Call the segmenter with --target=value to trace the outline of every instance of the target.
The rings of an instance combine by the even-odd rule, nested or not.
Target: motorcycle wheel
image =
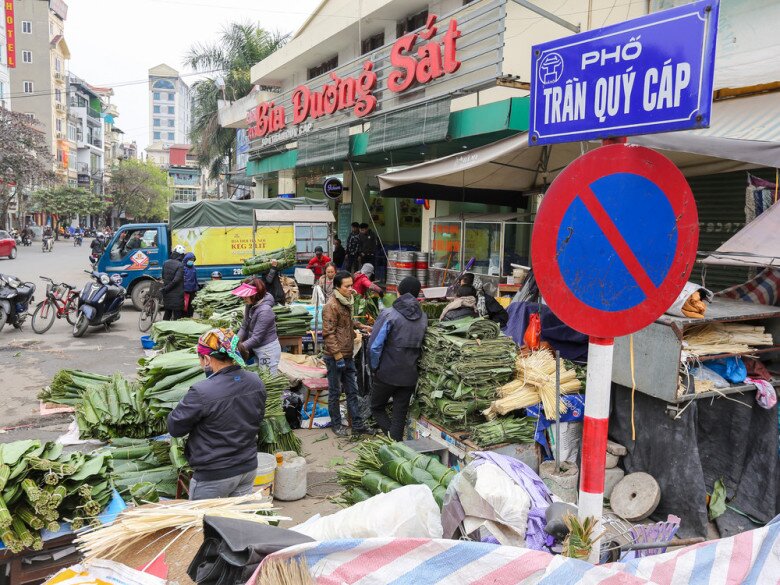
[[[8,315],[4,308],[0,308],[0,330],[1,332],[8,318]]]
[[[89,324],[88,320],[85,314],[81,313],[78,318],[76,323],[73,328],[73,336],[77,338],[82,337],[86,332],[88,328]]]
[[[75,325],[78,317],[78,297],[74,296],[73,295],[66,305],[65,310],[65,314],[67,322],[71,325]]]
[[[31,325],[34,332],[38,334],[43,334],[49,330],[53,324],[56,318],[56,309],[52,303],[47,299],[38,304],[32,316]]]

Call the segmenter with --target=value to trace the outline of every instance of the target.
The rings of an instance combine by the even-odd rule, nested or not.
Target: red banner
[[[4,0],[5,16],[6,40],[7,64],[8,68],[16,68],[16,54],[15,31],[14,6],[13,0]]]

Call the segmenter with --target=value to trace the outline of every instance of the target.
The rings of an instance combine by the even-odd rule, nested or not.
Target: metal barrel
[[[428,286],[429,253],[425,252],[415,252],[415,275],[423,287]]]
[[[396,265],[396,272],[397,282],[400,283],[405,278],[411,276],[415,276],[415,252],[403,251],[399,251],[398,253]]]
[[[398,282],[397,269],[397,261],[398,251],[394,250],[387,251],[387,272],[386,283],[389,285],[397,285],[399,281]]]

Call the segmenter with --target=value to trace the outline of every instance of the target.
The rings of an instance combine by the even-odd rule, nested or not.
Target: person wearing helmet
[[[218,271],[213,271],[211,274],[211,280],[222,280],[222,273]]]
[[[174,249],[169,259],[163,264],[162,271],[162,277],[163,285],[161,291],[163,296],[164,312],[163,320],[177,320],[181,318],[184,310],[184,268],[182,259],[187,250],[181,245],[177,245]]]

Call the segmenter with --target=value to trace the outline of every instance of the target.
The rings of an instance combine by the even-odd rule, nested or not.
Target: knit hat
[[[408,293],[416,298],[419,294],[421,289],[421,283],[417,278],[409,276],[404,278],[399,284],[397,289],[399,296]]]
[[[374,267],[372,264],[368,263],[364,263],[359,271],[363,274],[370,277],[374,274]]]

